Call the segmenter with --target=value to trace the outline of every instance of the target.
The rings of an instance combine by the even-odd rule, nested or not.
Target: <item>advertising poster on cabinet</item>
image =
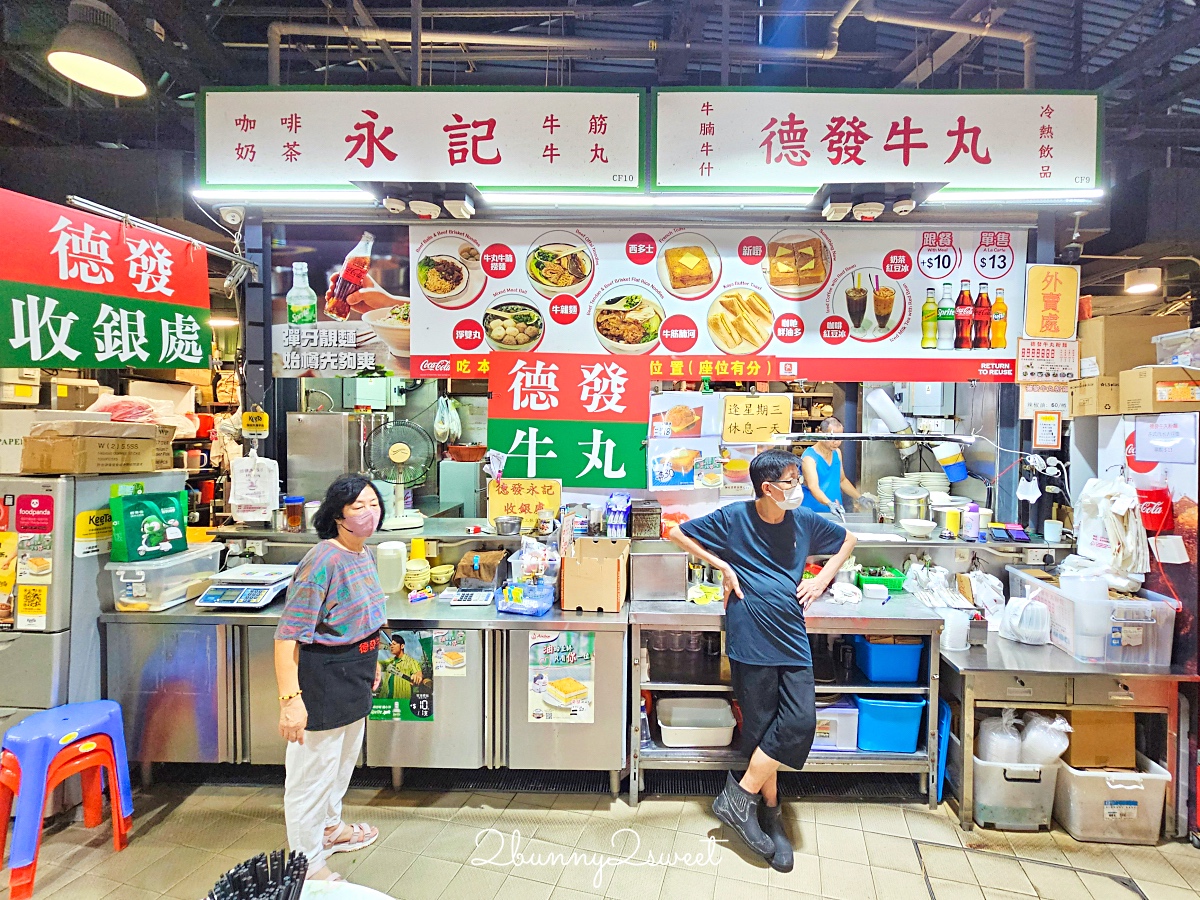
[[[529,698],[528,721],[532,723],[575,724],[590,724],[594,722],[594,699],[595,679],[594,660],[595,632],[552,632],[530,631],[529,636]]]
[[[835,227],[744,228],[584,229],[488,226],[410,227],[414,341],[413,376],[479,376],[509,354],[589,354],[648,365],[650,378],[867,380],[890,379],[1011,381],[1024,307],[1025,231],[925,230],[879,225],[866,230]]]
[[[379,686],[375,692],[369,719],[387,721],[432,721],[434,716],[434,680],[435,662],[433,633],[425,631],[381,631],[379,654],[381,677]]]
[[[320,226],[276,225],[272,249],[273,268],[270,274],[272,372],[274,377],[350,377],[366,374],[388,374],[409,377],[410,335],[406,228],[374,224],[369,232],[353,226]]]

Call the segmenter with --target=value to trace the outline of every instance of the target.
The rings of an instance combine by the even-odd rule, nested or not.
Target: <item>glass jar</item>
[[[304,531],[304,508],[305,498],[301,496],[293,496],[289,495],[284,497],[286,531],[297,533]]]

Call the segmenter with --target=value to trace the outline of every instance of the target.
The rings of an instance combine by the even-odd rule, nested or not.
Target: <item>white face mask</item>
[[[787,510],[798,508],[802,503],[804,494],[802,484],[798,483],[785,493],[783,500],[775,500],[776,504],[782,509]]]

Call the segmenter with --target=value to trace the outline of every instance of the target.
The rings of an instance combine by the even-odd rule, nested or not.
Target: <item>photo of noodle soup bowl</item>
[[[362,314],[362,320],[368,324],[376,334],[387,346],[390,352],[396,357],[405,358],[410,356],[410,339],[409,302],[404,302],[393,306],[374,309]]]
[[[483,327],[485,336],[490,347],[495,350],[528,352],[534,350],[541,341],[545,330],[545,321],[539,310],[528,302],[509,300],[503,300],[492,305],[483,316]]]

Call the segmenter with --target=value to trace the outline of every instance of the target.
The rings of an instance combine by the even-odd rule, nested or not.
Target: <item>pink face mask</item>
[[[374,533],[379,522],[380,512],[378,508],[368,508],[352,515],[344,517],[339,524],[350,534],[362,538],[368,538]]]

